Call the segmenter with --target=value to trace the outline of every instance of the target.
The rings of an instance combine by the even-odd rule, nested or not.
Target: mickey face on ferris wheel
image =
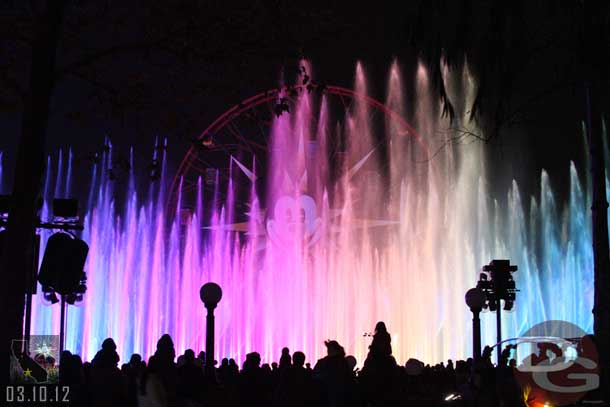
[[[283,196],[277,200],[274,207],[274,218],[267,221],[267,231],[272,242],[279,246],[286,247],[290,244],[301,240],[305,245],[309,246],[319,239],[321,230],[321,219],[317,217],[317,210],[315,201],[310,195],[299,195],[295,197]]]

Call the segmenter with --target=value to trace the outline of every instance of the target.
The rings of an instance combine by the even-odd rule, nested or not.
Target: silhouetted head
[[[228,358],[223,358],[221,362],[221,367],[227,367],[229,365],[229,361]]]
[[[184,354],[184,358],[185,362],[189,363],[194,361],[195,357],[194,351],[191,349],[187,349]]]
[[[293,362],[293,366],[294,365],[298,367],[303,367],[306,357],[304,353],[299,351],[298,351],[294,353],[292,358]]]
[[[104,340],[101,347],[104,350],[109,350],[114,351],[118,348],[117,347],[113,339],[112,338],[108,338]]]
[[[345,353],[344,349],[337,341],[333,340],[326,340],[325,344],[327,348],[327,355],[330,356],[337,356],[344,357]]]
[[[384,322],[383,321],[379,321],[376,325],[375,328],[375,332],[387,332],[387,329]]]
[[[357,361],[355,357],[351,355],[348,355],[346,358],[346,362],[351,372],[352,371],[353,371],[357,364]]]
[[[278,363],[276,362],[272,362],[271,366],[272,370],[276,370],[278,367]]]
[[[246,365],[251,368],[256,368],[260,366],[261,359],[260,355],[256,352],[252,352],[246,355],[246,361],[244,365]]]
[[[173,360],[175,356],[175,351],[173,341],[169,334],[163,334],[157,343],[157,347],[156,354],[161,355],[166,358]]]
[[[198,359],[205,361],[205,353],[204,351],[200,351],[198,355]]]
[[[282,356],[286,355],[289,356],[290,354],[289,349],[288,347],[284,347],[281,352]]]
[[[141,355],[137,354],[132,354],[131,358],[130,356],[129,364],[134,366],[139,364],[142,360]]]
[[[80,356],[76,354],[73,354],[71,357],[71,361],[74,367],[80,368],[84,365]]]
[[[65,350],[61,353],[60,358],[60,365],[64,365],[66,363],[70,360],[71,360],[72,355],[70,351]],[[39,361],[39,355],[43,357],[41,358],[44,359],[44,355],[40,354],[37,354],[35,358],[36,361]]]

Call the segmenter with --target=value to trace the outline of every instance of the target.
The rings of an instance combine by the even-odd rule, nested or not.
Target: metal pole
[[[473,310],[473,351],[473,359],[475,363],[480,359],[481,353],[481,342],[480,319],[480,310]]]
[[[31,320],[32,298],[32,294],[29,285],[26,290],[26,302],[25,313],[24,336],[24,340],[29,344],[31,328]]]
[[[500,343],[502,340],[501,319],[501,301],[498,297],[497,302],[497,309],[496,313],[497,331],[497,365],[500,366],[501,356],[501,352]]]
[[[40,239],[40,235],[36,234],[34,238],[32,262],[31,269],[26,276],[26,299],[25,310],[24,337],[28,344],[30,340],[31,326],[32,295],[36,293],[36,286],[37,282],[36,279],[39,257]]]
[[[60,340],[59,349],[59,353],[60,359],[64,349],[65,326],[65,322],[66,304],[65,297],[62,293],[61,297],[61,301],[60,306],[61,306],[60,315],[60,335],[59,342]]]
[[[205,367],[206,375],[210,378],[214,378],[214,307],[206,307],[207,311],[206,322],[206,356]]]

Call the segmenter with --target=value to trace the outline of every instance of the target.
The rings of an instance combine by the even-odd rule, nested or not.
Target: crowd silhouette
[[[491,364],[491,348],[485,349],[481,358],[476,363],[471,359],[430,366],[412,358],[401,367],[392,356],[391,337],[383,322],[378,322],[368,354],[361,370],[356,368],[357,362],[336,340],[325,341],[327,355],[316,362],[313,368],[306,361],[306,355],[298,350],[291,354],[288,348],[282,348],[278,363],[262,364],[260,355],[256,352],[247,354],[241,370],[235,360],[226,358],[215,364],[213,378],[205,375],[205,352],[196,355],[191,348],[177,357],[171,336],[165,334],[158,341],[155,353],[146,362],[136,353],[120,367],[116,343],[110,338],[106,339],[92,361],[83,363],[80,357],[65,350],[60,358],[59,375],[60,383],[72,386],[72,405],[95,406],[139,406],[143,407],[206,406],[314,406],[329,407],[352,406],[434,406],[443,405],[466,406],[524,406],[521,392],[510,371],[514,361],[509,360],[510,352],[503,352],[502,362],[498,367]]]

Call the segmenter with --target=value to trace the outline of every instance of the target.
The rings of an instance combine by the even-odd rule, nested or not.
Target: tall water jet
[[[164,202],[168,200],[164,168],[146,193],[139,191],[132,154],[128,185],[120,192],[109,175],[113,155],[111,147],[93,167],[82,238],[91,246],[86,268],[90,281],[84,304],[68,311],[67,348],[90,360],[105,337],[113,336],[124,361],[133,351],[150,357],[161,334],[172,334],[178,351],[204,348],[204,311],[198,296],[200,285],[212,280],[223,287],[223,302],[216,312],[218,355],[242,360],[247,352],[258,351],[266,361],[276,360],[282,347],[305,351],[310,361],[324,354],[323,340],[336,339],[362,363],[368,350],[369,337],[362,335],[383,319],[391,331],[394,354],[400,363],[413,356],[430,363],[469,356],[470,317],[463,300],[464,292],[475,284],[481,266],[493,258],[509,258],[520,267],[515,279],[523,291],[519,293],[514,312],[504,315],[505,337],[515,336],[545,319],[564,319],[590,331],[593,276],[587,188],[580,182],[575,166],[571,164],[569,201],[557,202],[545,171],[540,176],[541,196],[523,197],[515,181],[504,196],[491,196],[482,143],[457,145],[446,143],[448,123],[432,93],[423,64],[418,69],[415,93],[417,106],[407,110],[399,66],[393,63],[389,76],[385,110],[376,110],[368,97],[365,71],[360,63],[356,68],[353,102],[338,109],[331,104],[330,95],[302,90],[287,111],[272,119],[266,173],[254,162],[264,157],[229,157],[230,173],[201,174],[194,179],[180,178],[174,207],[179,215],[168,213]],[[47,306],[36,296],[32,333],[57,333],[58,311]],[[47,202],[55,195],[69,192],[70,185],[63,175],[73,160],[62,160],[57,169],[46,174],[45,195]],[[471,98],[474,86],[468,72],[459,72],[460,80],[450,86],[465,99]],[[495,343],[494,316],[482,315],[483,344]],[[417,136],[390,118],[404,115],[413,110]],[[476,131],[461,109],[456,116],[462,129]],[[182,203],[191,198],[189,216],[179,216]],[[164,163],[163,149],[155,149],[155,160]],[[380,125],[371,118],[379,111],[385,112]],[[266,178],[264,189],[257,182],[260,176]],[[247,209],[238,201],[246,195]],[[126,197],[118,208],[117,195]]]

